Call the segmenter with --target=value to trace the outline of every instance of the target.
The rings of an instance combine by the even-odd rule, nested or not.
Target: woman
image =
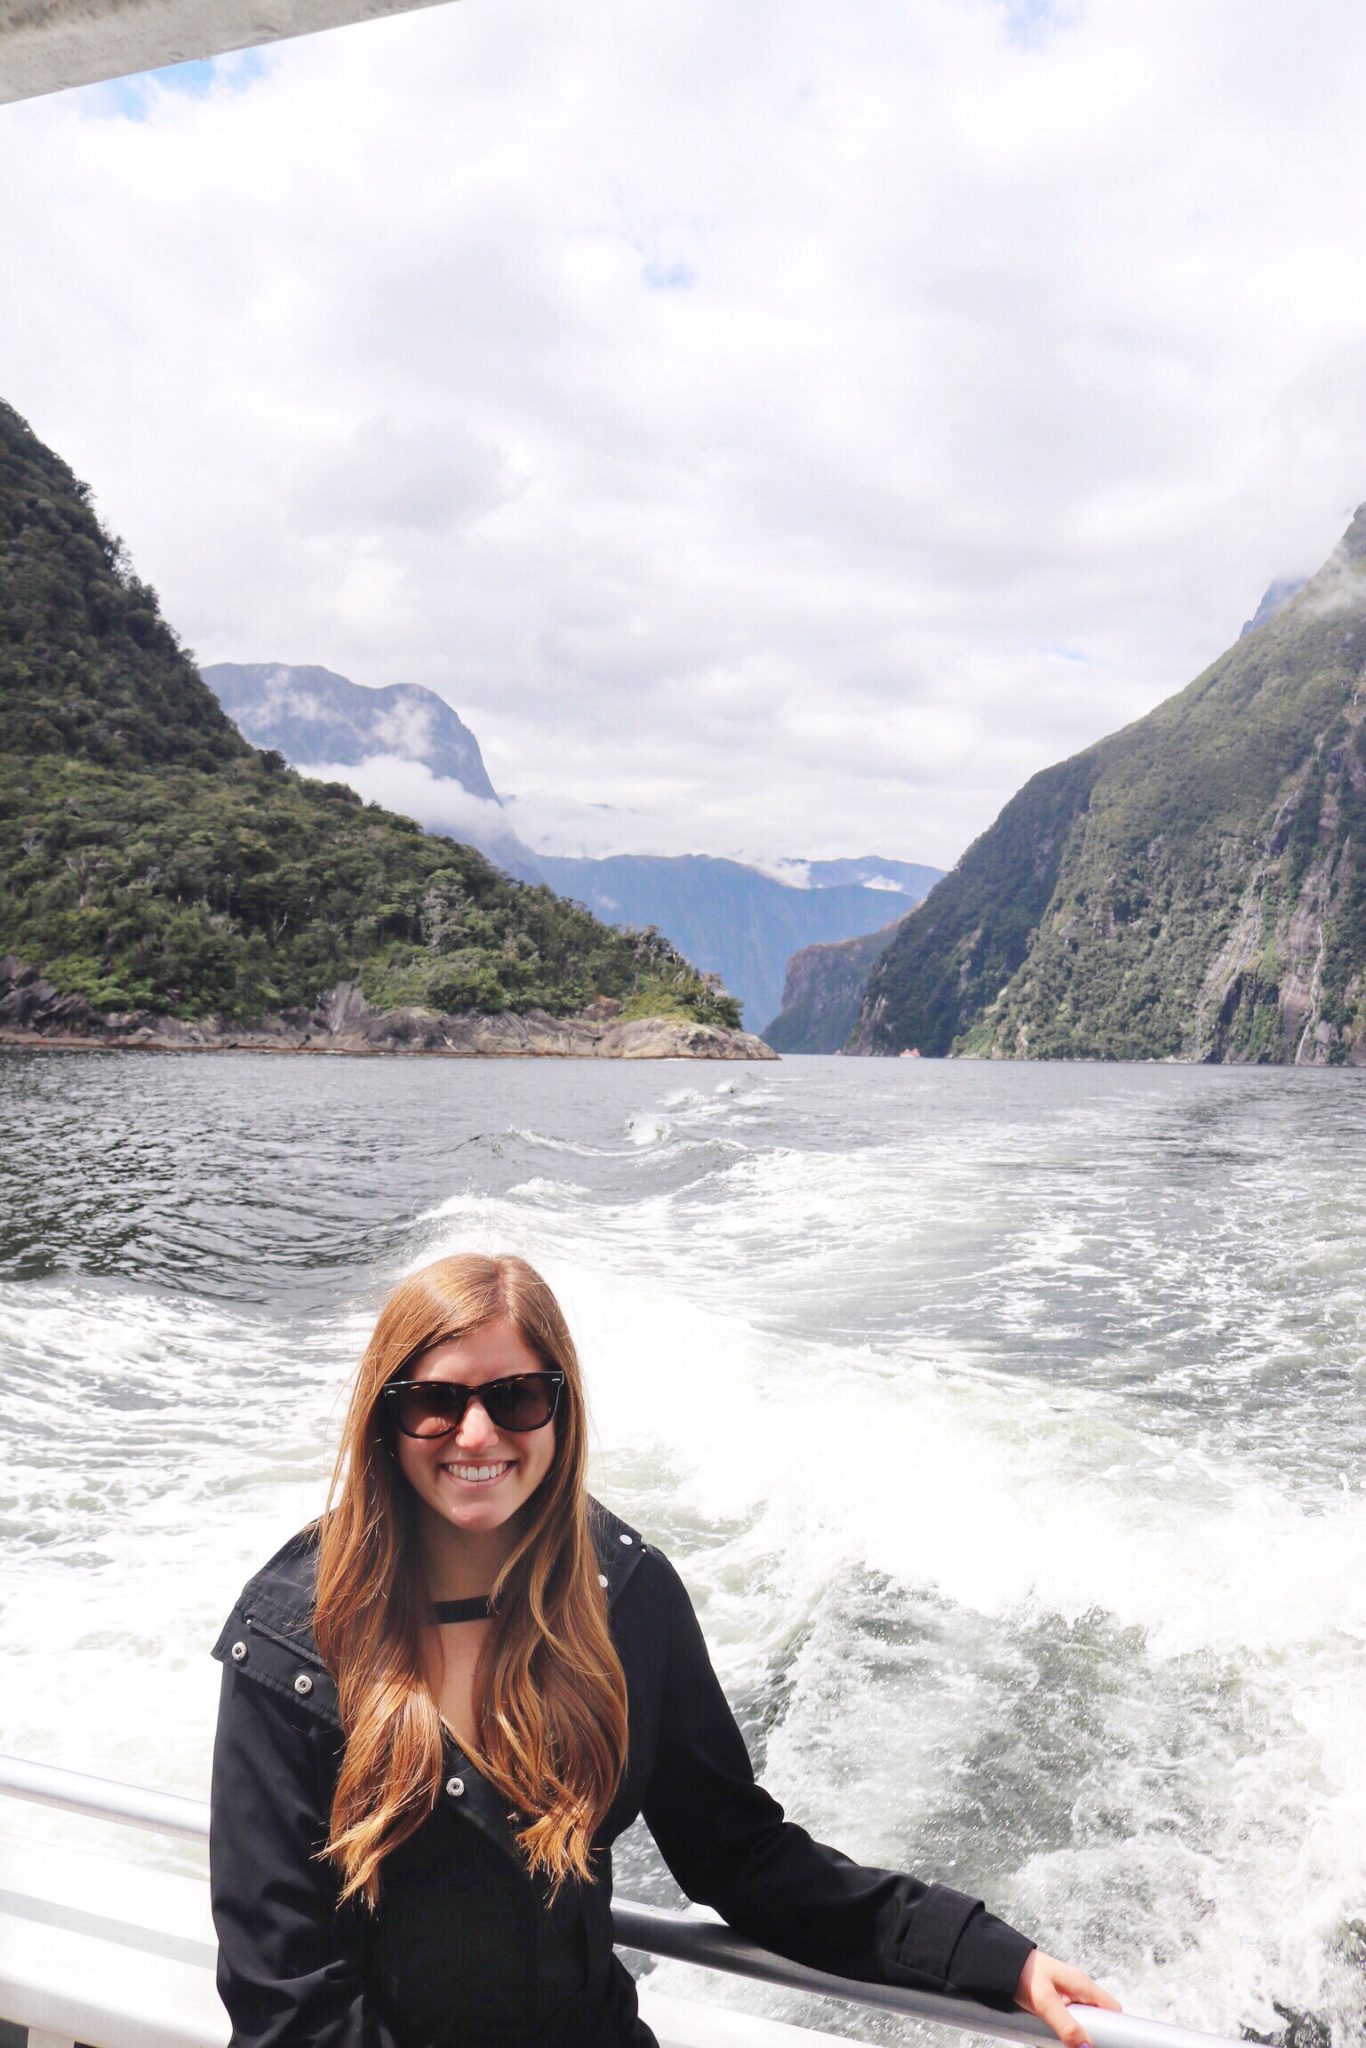
[[[550,1288],[521,1259],[446,1257],[399,1283],[382,1310],[352,1393],[328,1511],[249,1582],[214,1651],[225,1663],[213,1782],[212,1876],[221,1990],[240,2048],[649,2048],[631,1979],[612,1952],[610,1844],[640,1812],[683,1890],[773,1950],[844,1976],[963,1992],[1037,2013],[1073,2048],[1087,2039],[1065,1999],[1114,2006],[1109,1995],[950,1888],[859,1866],[810,1840],[757,1784],[680,1580],[662,1555],[585,1494],[585,1403],[576,1352]]]

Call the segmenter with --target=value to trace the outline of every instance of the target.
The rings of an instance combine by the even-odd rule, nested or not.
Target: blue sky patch
[[[1085,666],[1097,666],[1095,657],[1078,648],[1058,643],[1051,643],[1044,646],[1041,651],[1047,657]]]
[[[1006,20],[1007,35],[1012,42],[1024,48],[1040,48],[1049,40],[1053,32],[1067,25],[1079,10],[1074,0],[1001,0]]]
[[[689,265],[681,260],[668,263],[653,259],[643,266],[642,275],[647,288],[653,291],[675,291],[691,289],[696,282],[697,273]]]
[[[195,98],[203,98],[216,89],[245,87],[264,73],[264,56],[260,50],[251,49],[211,59],[193,60],[105,82],[90,89],[97,97],[98,111],[137,121],[146,120],[154,89]]]

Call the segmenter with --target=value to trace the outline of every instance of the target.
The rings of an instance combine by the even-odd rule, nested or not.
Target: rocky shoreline
[[[342,982],[312,1009],[290,1008],[246,1026],[213,1017],[189,1021],[151,1012],[99,1013],[84,997],[61,994],[35,970],[9,955],[0,961],[0,1046],[79,1051],[112,1049],[175,1052],[248,1050],[369,1056],[391,1055],[654,1059],[774,1060],[779,1056],[755,1034],[675,1018],[623,1018],[621,1002],[601,997],[575,1016],[553,1017],[544,1011],[441,1014],[418,1007],[383,1011],[368,1003],[356,985]]]

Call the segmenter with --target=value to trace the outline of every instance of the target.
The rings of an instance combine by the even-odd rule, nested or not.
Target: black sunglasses
[[[384,1398],[391,1400],[398,1429],[411,1438],[441,1437],[458,1430],[471,1399],[477,1397],[492,1424],[499,1429],[522,1434],[548,1425],[556,1411],[565,1376],[560,1370],[501,1378],[474,1387],[442,1380],[417,1381],[393,1380],[383,1388]]]

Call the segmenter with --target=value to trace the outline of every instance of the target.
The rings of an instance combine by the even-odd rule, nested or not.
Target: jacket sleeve
[[[256,1680],[225,1664],[213,1764],[210,1849],[212,1908],[219,1941],[218,1990],[232,2022],[232,2048],[394,2048],[393,2037],[366,1997],[346,1913],[338,1911],[335,1881],[328,1866],[315,1860],[328,1831],[324,1787],[331,1773],[321,1748],[336,1739],[293,1702]]]
[[[671,1565],[654,1551],[664,1577],[668,1632],[658,1750],[641,1806],[647,1824],[676,1879],[691,1899],[714,1907],[730,1925],[793,1960],[853,1979],[959,1992],[1008,2009],[1033,1942],[987,1912],[982,1903],[943,1885],[857,1865],[783,1818],[783,1809],[755,1780],[745,1744],[714,1672],[689,1598]]]

